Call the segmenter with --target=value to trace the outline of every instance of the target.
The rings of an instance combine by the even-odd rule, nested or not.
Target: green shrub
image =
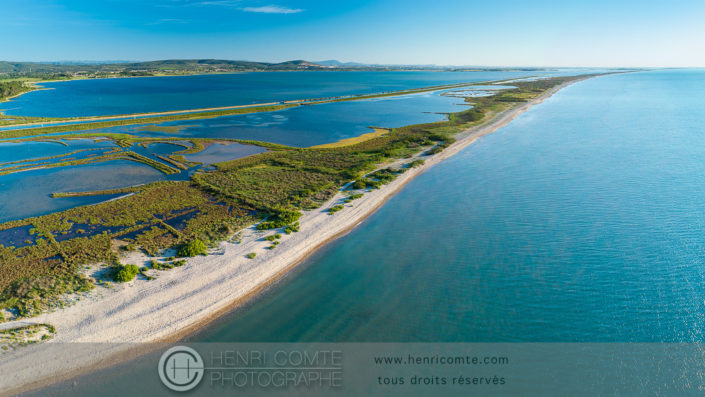
[[[348,196],[344,201],[345,203],[349,203],[355,200],[362,198],[365,195],[361,194],[355,194]]]
[[[201,240],[195,239],[181,246],[177,252],[177,256],[182,257],[194,257],[198,255],[203,255],[207,253],[207,248],[205,244]]]
[[[328,209],[328,212],[331,214],[333,214],[345,208],[344,207],[343,205],[337,205]]]
[[[150,269],[146,266],[143,266],[140,270],[140,274],[147,280],[149,281],[153,279],[155,278],[145,273]]]
[[[285,226],[287,227],[283,230],[286,234],[290,234],[296,232],[298,232],[300,228],[300,226],[299,222],[295,222],[295,223]]]
[[[183,260],[178,260],[174,262],[173,261],[173,266],[176,267],[180,267],[186,264],[186,260],[185,260],[181,259]]]
[[[442,152],[444,149],[444,147],[440,145],[438,145],[429,150],[424,153],[424,155],[428,156],[436,154]]]
[[[254,259],[256,257],[256,253],[254,252],[252,252],[246,255],[246,257],[250,259]]]
[[[382,186],[382,182],[369,179],[367,179],[366,181],[365,179],[366,185],[367,187],[371,189],[378,189]]]
[[[136,265],[128,264],[122,266],[115,269],[114,276],[114,281],[122,283],[132,281],[139,272],[139,268]]]
[[[256,226],[258,230],[263,230],[274,229],[287,226],[289,224],[297,221],[302,215],[302,213],[298,211],[280,211],[270,215],[270,220],[262,222]]]
[[[426,162],[425,161],[421,159],[416,159],[418,160],[414,160],[414,161],[407,164],[409,168],[414,168],[422,165]]]
[[[357,180],[352,184],[352,188],[355,189],[362,189],[366,188],[366,183],[362,180]]]

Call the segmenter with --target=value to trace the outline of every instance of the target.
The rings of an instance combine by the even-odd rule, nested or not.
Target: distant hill
[[[303,60],[296,60],[278,63],[208,59],[177,59],[140,62],[124,62],[114,63],[92,62],[83,63],[79,62],[18,62],[0,61],[0,76],[13,77],[68,78],[83,77],[137,76],[180,74],[220,73],[250,71],[283,71],[306,70],[325,70],[331,67]]]
[[[392,65],[368,64],[353,62],[342,62],[335,60],[312,62],[304,60],[295,60],[277,63],[212,59],[173,59],[142,62],[105,62],[101,61],[89,62],[72,61],[58,62],[20,62],[0,61],[0,79],[23,77],[46,79],[60,79],[147,76],[228,73],[256,71],[303,71],[330,70],[373,70],[377,71],[392,70],[437,70],[452,71],[475,70],[540,70],[540,68],[498,68],[476,67],[461,67],[430,65]]]
[[[341,67],[354,68],[363,67],[380,66],[378,65],[370,65],[362,63],[352,62],[342,62],[335,60],[328,60],[324,61],[318,61],[314,63],[325,66],[334,67]]]

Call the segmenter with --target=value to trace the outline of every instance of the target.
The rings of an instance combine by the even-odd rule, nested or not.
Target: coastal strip
[[[262,239],[267,233],[251,227],[243,231],[239,243],[223,242],[218,251],[208,256],[190,259],[187,265],[173,271],[160,273],[158,278],[149,282],[131,283],[101,290],[99,294],[83,299],[71,307],[21,321],[53,325],[57,330],[52,342],[31,345],[4,354],[0,363],[0,392],[9,394],[44,386],[115,362],[115,356],[124,359],[146,353],[138,343],[177,340],[243,303],[285,275],[318,248],[350,231],[378,209],[392,196],[417,176],[436,164],[456,154],[480,138],[506,125],[520,114],[549,97],[562,88],[581,79],[575,79],[552,88],[531,101],[497,114],[488,122],[456,135],[457,141],[438,154],[424,157],[425,163],[419,167],[411,168],[389,184],[367,193],[340,212],[330,215],[328,210],[341,202],[346,196],[340,192],[319,209],[306,212],[300,220],[301,231],[284,237],[276,249],[252,259],[246,257],[247,253],[261,251],[270,244]]]

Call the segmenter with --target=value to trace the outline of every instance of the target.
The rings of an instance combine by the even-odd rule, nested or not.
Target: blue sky
[[[705,0],[652,1],[582,0],[545,1],[405,0],[357,1],[277,0],[2,0],[3,22],[0,26],[0,60],[33,61],[78,60],[146,60],[184,58],[213,58],[267,61],[281,61],[294,59],[355,61],[373,63],[510,66],[705,66]]]

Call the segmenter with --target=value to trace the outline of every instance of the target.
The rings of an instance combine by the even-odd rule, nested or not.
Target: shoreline
[[[15,393],[47,386],[80,374],[91,372],[146,353],[143,346],[127,345],[127,343],[175,341],[192,334],[215,319],[237,308],[283,277],[321,247],[349,232],[374,213],[409,182],[436,164],[456,154],[482,137],[499,129],[533,106],[542,102],[563,88],[591,77],[577,78],[552,88],[533,100],[492,116],[487,122],[456,135],[457,141],[438,154],[428,157],[422,166],[411,169],[380,189],[369,192],[335,215],[329,215],[326,210],[339,202],[345,196],[340,193],[316,210],[306,212],[301,219],[301,232],[284,236],[278,249],[261,252],[268,243],[260,238],[273,232],[258,232],[252,227],[243,230],[242,242],[238,244],[226,242],[220,244],[220,250],[206,257],[193,258],[182,268],[160,273],[157,279],[150,281],[138,280],[108,289],[101,287],[91,297],[83,299],[74,306],[21,321],[53,324],[58,331],[53,341],[24,347],[7,354],[0,363],[0,372],[7,374],[0,382],[0,393]],[[74,349],[68,357],[60,350],[61,343],[86,342],[86,349]],[[259,251],[256,259],[245,259],[244,254]],[[35,362],[47,363],[37,369]]]

